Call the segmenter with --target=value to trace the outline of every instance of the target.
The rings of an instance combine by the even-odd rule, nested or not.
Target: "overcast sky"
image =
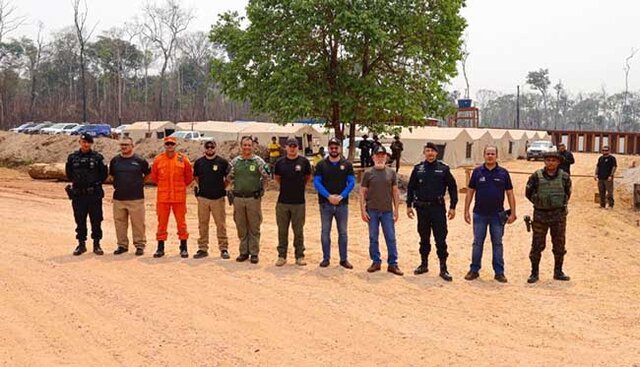
[[[623,63],[633,47],[640,48],[640,1],[625,0],[467,0],[467,7],[462,11],[468,22],[469,53],[468,70],[473,98],[477,89],[491,89],[506,93],[514,92],[517,84],[523,85],[528,71],[549,68],[553,86],[560,78],[570,93],[599,91],[604,85],[609,93],[624,90]],[[28,23],[16,33],[35,36],[37,20],[44,21],[47,31],[53,31],[72,24],[71,0],[12,0],[18,12],[26,16]],[[98,31],[122,24],[140,12],[145,0],[87,0],[90,23],[98,23]],[[243,10],[246,0],[184,0],[185,5],[194,9],[197,16],[190,30],[208,30],[216,20],[217,14],[229,9]],[[640,53],[632,61],[629,82],[631,91],[640,89]],[[464,80],[459,77],[452,81],[452,88],[464,90]]]

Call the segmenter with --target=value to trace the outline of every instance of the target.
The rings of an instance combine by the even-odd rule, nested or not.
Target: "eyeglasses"
[[[172,142],[168,142],[163,145],[167,146],[175,146],[176,144]]]
[[[211,145],[207,145],[209,146],[205,146],[205,149],[215,149],[215,146]]]

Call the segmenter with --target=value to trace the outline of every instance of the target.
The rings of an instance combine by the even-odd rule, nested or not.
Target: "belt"
[[[414,206],[417,208],[421,208],[431,206],[443,206],[444,204],[444,198],[443,198],[431,201],[422,201],[418,200],[414,201]]]
[[[256,196],[256,194],[254,193],[249,193],[233,192],[233,194],[235,197],[242,198],[255,198]]]

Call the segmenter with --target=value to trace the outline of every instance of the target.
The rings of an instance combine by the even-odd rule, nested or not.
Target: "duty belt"
[[[427,201],[415,200],[413,204],[415,208],[422,208],[432,206],[441,206],[445,204],[443,196],[434,200]]]
[[[249,193],[237,192],[233,192],[233,194],[235,197],[242,198],[256,198],[256,194],[255,192]]]

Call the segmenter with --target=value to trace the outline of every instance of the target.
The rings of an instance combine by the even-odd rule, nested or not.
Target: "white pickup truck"
[[[205,137],[204,134],[203,134],[198,131],[193,130],[191,131],[176,131],[170,135],[172,137],[183,140],[202,141],[212,140],[211,139],[210,137]]]
[[[543,158],[544,154],[548,152],[556,152],[557,150],[556,146],[552,142],[544,140],[534,141],[528,146],[526,154],[527,160]]]

